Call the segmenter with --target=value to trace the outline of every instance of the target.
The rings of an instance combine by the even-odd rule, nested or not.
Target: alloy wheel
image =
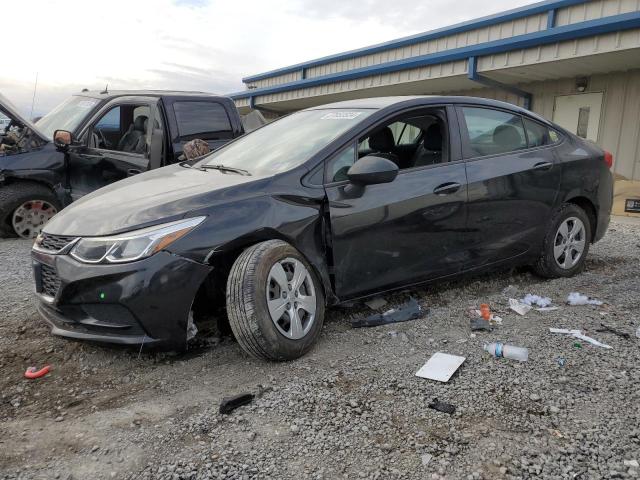
[[[17,235],[23,238],[35,238],[41,232],[43,227],[57,212],[57,208],[47,201],[34,199],[26,201],[15,209],[12,216],[12,225]]]
[[[316,296],[315,287],[310,273],[302,262],[294,258],[286,258],[275,263],[270,270],[267,280],[267,305],[272,321],[281,334],[290,339],[295,340],[301,339],[309,332],[316,318]]]
[[[584,223],[578,217],[571,217],[564,220],[559,226],[554,239],[554,257],[558,266],[563,269],[569,269],[575,266],[580,260],[585,249],[586,241],[586,232]]]

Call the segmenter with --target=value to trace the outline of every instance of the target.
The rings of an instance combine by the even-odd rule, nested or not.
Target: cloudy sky
[[[441,27],[531,3],[526,0],[494,0],[487,2],[472,0],[392,0],[244,0],[238,1],[196,0],[20,0],[3,7],[1,32],[5,47],[0,75],[0,89],[26,116],[30,112],[36,74],[38,78],[34,116],[43,114],[71,94],[84,88],[101,89],[108,83],[110,89],[173,89],[228,93],[243,89],[242,77],[299,62]]]

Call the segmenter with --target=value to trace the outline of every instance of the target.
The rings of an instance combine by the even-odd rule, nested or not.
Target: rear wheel
[[[34,183],[22,183],[18,182],[0,188],[0,233],[1,237],[16,236],[24,238],[34,238],[39,234],[46,223],[61,209],[61,205],[51,190],[45,186]]]
[[[320,335],[324,314],[324,297],[322,288],[311,267],[297,250],[285,242],[278,240],[272,240],[257,244],[244,251],[233,264],[227,283],[227,311],[231,328],[241,347],[248,353],[258,358],[272,360],[291,360],[304,355],[312,346]]]
[[[552,220],[544,240],[543,251],[534,268],[539,275],[550,278],[569,277],[583,270],[589,248],[591,236],[591,226],[587,215],[579,206],[572,204],[565,204],[557,210]]]

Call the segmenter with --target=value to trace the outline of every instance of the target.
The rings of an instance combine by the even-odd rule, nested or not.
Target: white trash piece
[[[528,349],[523,347],[519,347],[510,345],[505,345],[499,342],[494,342],[489,344],[485,344],[482,348],[496,358],[506,358],[521,361],[528,361]]]
[[[596,346],[601,347],[607,349],[611,349],[612,347],[606,344],[600,342],[591,337],[584,335],[581,330],[574,330],[555,328],[550,328],[549,331],[553,333],[567,334],[592,344]]]
[[[636,331],[636,337],[640,338],[640,326],[639,326]]]
[[[537,306],[541,308],[551,307],[552,300],[548,297],[543,297],[536,295],[528,294],[519,302],[531,306]]]
[[[528,313],[532,308],[530,305],[525,305],[527,304],[522,303],[518,300],[510,298],[509,301],[509,305],[510,309],[514,311],[520,315],[524,315]]]
[[[416,372],[416,376],[442,382],[447,382],[465,360],[465,357],[447,354],[441,352],[437,352]]]
[[[598,305],[598,306],[603,304],[603,302],[596,299],[591,298],[578,292],[571,292],[567,298],[567,303],[572,306],[581,305]]]

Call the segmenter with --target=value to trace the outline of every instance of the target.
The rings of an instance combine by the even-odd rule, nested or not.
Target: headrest
[[[140,115],[134,119],[134,130],[140,131],[142,132],[146,132],[148,117],[143,115]]]
[[[395,144],[393,134],[389,127],[385,127],[378,131],[369,137],[369,145],[372,150],[380,152],[391,152]]]
[[[425,132],[424,141],[424,148],[431,151],[441,151],[442,149],[443,139],[440,125],[437,123],[433,123],[435,124],[430,125]]]
[[[494,130],[493,135],[493,139],[495,143],[508,150],[512,150],[520,148],[522,145],[522,139],[518,131],[514,126],[506,124],[497,126]]]

